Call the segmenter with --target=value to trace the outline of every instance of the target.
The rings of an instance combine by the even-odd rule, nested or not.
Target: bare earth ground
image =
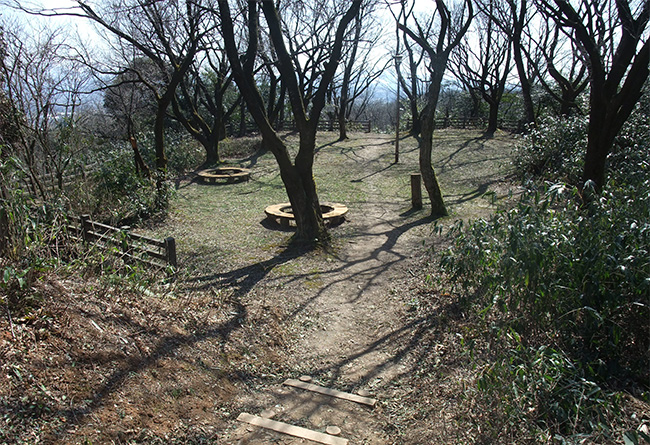
[[[6,316],[0,323],[0,357],[2,366],[0,443],[194,443],[291,444],[312,442],[254,427],[236,420],[242,411],[323,432],[330,425],[338,426],[351,444],[430,443],[465,443],[478,432],[468,430],[469,419],[480,418],[462,398],[474,375],[462,353],[463,319],[448,295],[435,293],[425,282],[435,278],[435,267],[427,264],[448,241],[436,233],[426,210],[410,211],[408,173],[417,169],[414,142],[405,142],[401,165],[391,166],[392,147],[388,135],[356,136],[349,142],[321,146],[316,162],[323,166],[320,199],[343,201],[351,208],[346,223],[332,229],[334,246],[326,251],[303,253],[285,246],[289,234],[261,222],[261,210],[253,204],[263,189],[270,200],[285,201],[273,164],[267,159],[249,159],[254,172],[252,183],[224,187],[181,182],[169,219],[148,233],[176,236],[184,270],[175,282],[164,284],[129,269],[138,279],[123,283],[110,260],[90,260],[90,270],[105,271],[101,279],[97,274],[42,277],[34,291],[45,301],[40,309],[10,323]],[[494,201],[508,196],[507,168],[512,139],[503,135],[486,142],[473,132],[441,132],[435,163],[452,216],[437,223],[448,228],[455,220],[487,215],[494,210]],[[373,408],[284,386],[284,379],[310,375],[316,384],[354,393],[364,389],[379,401]],[[425,302],[429,309],[425,317],[419,310]]]

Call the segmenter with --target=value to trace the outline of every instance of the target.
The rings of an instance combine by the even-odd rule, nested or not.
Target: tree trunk
[[[606,182],[606,162],[617,135],[632,112],[642,95],[643,87],[650,75],[650,40],[646,40],[643,46],[630,67],[626,79],[622,81],[625,71],[615,66],[606,78],[605,75],[595,75],[592,71],[588,136],[583,175],[583,181],[593,181],[597,192],[600,193]],[[611,86],[623,83],[618,92]],[[632,43],[628,42],[629,46],[628,51],[634,51],[635,47]],[[650,15],[650,6],[648,6],[648,15]]]
[[[345,109],[341,106],[338,111],[337,115],[339,126],[339,136],[338,140],[343,141],[347,139],[348,138],[347,133],[347,127],[346,122]]]
[[[489,104],[489,111],[488,126],[484,135],[489,138],[492,138],[496,132],[498,125],[498,115],[499,101],[491,101]]]
[[[476,119],[480,117],[480,108],[481,100],[479,95],[474,89],[470,88],[468,90],[472,106],[470,110],[469,119]]]
[[[527,10],[527,0],[521,0],[519,4],[520,8],[518,12],[514,2],[509,4],[513,15],[512,34],[513,55],[521,86],[522,97],[524,106],[525,118],[526,123],[536,125],[536,119],[534,106],[531,94],[531,83],[525,68],[524,59],[524,52],[521,41],[523,32],[525,26]]]
[[[560,110],[559,114],[562,116],[569,117],[574,114],[575,106],[575,99],[571,93],[571,91],[565,89],[562,92],[560,103]]]
[[[210,138],[206,139],[206,143],[204,144],[204,148],[206,152],[206,158],[205,165],[215,165],[220,163],[220,158],[218,146],[219,146],[219,137],[218,130],[215,129],[215,131]]]
[[[448,215],[446,207],[444,203],[443,196],[431,161],[433,140],[433,122],[423,118],[422,133],[422,137],[420,138],[419,157],[419,165],[422,178],[424,184],[431,203],[431,217],[439,217]]]
[[[412,123],[410,131],[410,135],[415,137],[421,134],[422,130],[421,116],[417,108],[417,103],[412,101],[411,100],[410,105],[411,109]]]
[[[611,143],[604,139],[599,138],[600,134],[605,133],[601,128],[597,128],[590,123],[589,127],[587,148],[586,150],[584,167],[583,172],[583,184],[589,181],[593,181],[595,190],[599,192],[605,184],[605,179],[606,161]]]
[[[534,106],[531,93],[531,85],[527,75],[523,59],[523,51],[521,47],[520,37],[513,42],[513,48],[515,63],[519,76],[524,107],[525,120],[527,124],[536,124],[536,119]]]
[[[611,115],[610,111],[611,103],[607,99],[602,93],[601,87],[591,92],[587,145],[584,159],[583,178],[583,185],[588,181],[593,181],[596,193],[600,193],[606,182],[606,170],[607,158],[614,143],[615,138],[619,131],[622,123],[618,126],[616,117]],[[594,85],[601,86],[597,81]],[[623,122],[627,117],[626,115]]]
[[[137,141],[133,134],[132,134],[129,139],[132,149],[134,153],[134,159],[136,174],[146,178],[150,178],[150,172],[148,167],[145,163],[142,157],[139,149],[137,143]]]
[[[322,216],[313,174],[313,161],[307,157],[297,158],[294,165],[290,160],[287,148],[281,139],[275,134],[269,134],[264,138],[266,146],[274,155],[278,164],[282,180],[291,205],[296,224],[296,232],[295,239],[308,242],[327,242],[329,238]],[[315,133],[311,141],[301,138],[300,144],[311,144],[315,149]]]
[[[431,217],[439,217],[448,215],[439,184],[432,163],[432,157],[433,135],[435,128],[435,111],[437,106],[444,68],[443,64],[443,68],[436,71],[443,71],[432,75],[432,80],[430,84],[428,93],[427,104],[422,112],[421,119],[421,126],[422,124],[419,152],[419,165],[422,178],[424,184],[431,203]]]
[[[298,155],[295,161],[295,169],[297,173],[300,185],[298,208],[301,221],[297,226],[298,227],[296,237],[301,240],[306,240],[309,242],[316,242],[327,243],[330,238],[325,226],[313,174],[313,156],[302,156]],[[305,153],[313,152],[315,148],[315,140],[316,132],[314,128],[312,134],[307,136],[301,133],[301,148],[300,152]],[[300,202],[304,194],[304,203]]]

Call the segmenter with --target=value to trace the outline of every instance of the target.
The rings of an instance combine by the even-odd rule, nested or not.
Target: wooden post
[[[173,267],[177,267],[176,246],[174,237],[167,237],[164,241],[167,258],[168,263]]]
[[[413,209],[421,209],[423,205],[422,201],[421,182],[421,173],[412,173],[411,176],[411,184],[412,206]]]
[[[90,240],[89,232],[92,230],[92,224],[90,219],[90,215],[86,214],[82,215],[81,216],[81,232],[82,238],[84,242],[89,242]]]

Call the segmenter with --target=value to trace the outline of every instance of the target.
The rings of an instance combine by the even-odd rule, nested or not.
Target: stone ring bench
[[[250,178],[251,170],[246,168],[234,167],[220,167],[199,171],[197,174],[203,183],[204,182],[214,183],[218,180],[228,183],[239,181],[248,181]]]
[[[281,203],[266,207],[265,212],[268,219],[277,223],[284,227],[289,227],[292,221],[295,225],[295,218],[290,203]],[[321,210],[323,218],[326,224],[336,225],[344,221],[344,217],[348,211],[347,206],[337,203],[324,202],[326,203],[321,203]]]

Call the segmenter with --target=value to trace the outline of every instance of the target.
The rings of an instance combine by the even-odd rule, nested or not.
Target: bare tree
[[[305,70],[300,68],[295,59],[299,54],[290,52],[285,41],[284,28],[274,2],[247,1],[246,24],[248,44],[242,58],[237,45],[239,39],[235,32],[235,24],[228,1],[220,0],[218,4],[221,29],[234,78],[248,106],[249,111],[260,129],[266,145],[275,156],[296,220],[297,228],[296,239],[312,242],[316,240],[325,242],[329,237],[324,224],[313,175],[316,133],[321,113],[325,105],[326,95],[337,69],[341,55],[346,29],[359,12],[361,0],[353,0],[345,11],[342,4],[337,4],[338,22],[328,20],[326,25],[317,24],[324,30],[335,30],[334,34],[329,33],[331,44],[327,49],[327,54],[314,58],[310,68],[310,82],[306,82]],[[271,125],[266,107],[254,77],[260,32],[260,10],[262,11],[268,27],[268,35],[277,59],[277,67],[287,88],[296,125],[300,138],[299,149],[293,161],[288,149]],[[300,2],[297,6],[305,6],[308,2]],[[316,14],[313,19],[323,19]],[[318,82],[314,77],[318,72]]]
[[[228,62],[220,42],[212,38],[212,43],[206,46],[206,50],[197,58],[180,83],[172,102],[173,118],[180,122],[183,126],[204,148],[206,152],[205,166],[220,163],[219,141],[225,137],[225,123],[238,106],[241,99],[237,98],[228,104],[226,98],[227,93],[232,86],[232,79]]]
[[[401,39],[406,53],[406,63],[407,75],[402,74],[401,64],[397,67],[398,79],[401,87],[408,98],[411,117],[411,127],[409,131],[412,136],[419,136],[421,132],[421,113],[423,93],[427,88],[426,80],[422,80],[422,75],[421,71],[425,58],[425,51],[419,46],[413,44],[405,31],[400,34],[398,29],[397,39]],[[422,31],[428,40],[433,38],[431,28]],[[398,19],[402,19],[406,24],[407,17],[403,13]],[[433,21],[430,21],[429,26],[433,26]]]
[[[150,59],[159,70],[164,82],[152,82],[144,76],[139,76],[139,80],[154,92],[157,105],[154,123],[154,140],[156,155],[156,167],[164,177],[167,167],[167,160],[165,152],[165,121],[168,109],[174,99],[177,88],[194,61],[196,55],[200,50],[203,35],[213,31],[204,22],[207,10],[203,0],[188,0],[183,2],[172,0],[147,1],[143,0],[115,0],[105,1],[96,7],[87,2],[77,0],[77,7],[60,10],[44,9],[27,11],[33,14],[52,16],[73,16],[87,18],[108,32],[114,39],[111,43],[115,52],[122,55],[127,69],[132,60],[132,48],[137,49],[142,57]],[[123,70],[108,68],[116,74]]]
[[[384,72],[386,65],[382,65],[381,59],[373,59],[373,50],[381,38],[380,29],[377,23],[373,23],[374,2],[366,2],[357,16],[352,29],[353,33],[349,38],[342,59],[343,71],[340,83],[335,81],[333,86],[335,111],[339,126],[339,141],[347,139],[347,123],[355,106],[355,102],[360,98],[366,101],[369,97],[366,93],[371,90],[375,82]],[[362,103],[361,108],[365,107]]]
[[[577,99],[587,88],[589,84],[589,75],[586,63],[578,44],[575,39],[567,37],[556,24],[551,24],[547,21],[544,25],[545,32],[541,32],[541,37],[535,45],[544,62],[538,64],[537,75],[540,83],[546,91],[559,105],[558,113],[563,116],[569,116],[575,113],[583,113]]]
[[[650,1],[607,0],[596,2],[589,0],[537,0],[543,12],[565,30],[568,36],[576,41],[586,61],[590,75],[590,101],[588,137],[583,175],[583,181],[592,181],[599,192],[606,182],[606,162],[616,136],[635,107],[642,94],[643,87],[649,75],[650,49],[650,39],[647,27],[650,16]]]
[[[11,158],[13,154],[12,145],[20,140],[19,120],[15,115],[16,109],[5,93],[7,86],[4,69],[0,73],[0,256],[8,257],[13,249],[10,249],[19,237],[16,231],[16,222],[12,214],[13,200],[13,188],[16,178],[15,169],[11,168]],[[5,60],[7,56],[4,26],[0,26],[0,67],[5,67]]]
[[[141,83],[140,78],[155,79],[157,70],[155,66],[148,58],[137,58],[134,53],[132,64],[123,72],[116,75],[111,83],[104,90],[104,107],[108,112],[118,128],[116,129],[123,138],[130,143],[134,154],[134,162],[136,173],[146,177],[150,177],[150,171],[141,154],[137,141],[137,136],[142,127],[151,123],[150,117],[155,115],[156,107],[156,99],[153,92]],[[154,79],[149,82],[155,83]]]
[[[453,54],[452,70],[461,83],[468,85],[471,91],[478,91],[489,106],[488,125],[485,133],[486,137],[492,137],[497,130],[499,109],[511,69],[511,40],[496,24],[490,16],[494,14],[495,2],[488,2],[487,9],[479,12],[473,34],[474,39],[465,38]]]
[[[18,131],[13,146],[18,148],[19,154],[34,191],[44,198],[49,194],[42,181],[46,174],[54,177],[57,188],[62,189],[64,175],[75,156],[84,150],[83,137],[79,130],[80,122],[84,116],[80,113],[83,96],[90,90],[89,83],[90,77],[79,59],[77,51],[67,43],[68,37],[60,30],[47,28],[24,30],[20,26],[4,24],[4,37],[6,42],[5,55],[0,62],[0,69],[5,82],[5,92],[11,108],[10,118]]]
[[[410,19],[414,29],[403,23],[398,23],[399,27],[417,44],[424,50],[428,58],[427,68],[429,72],[429,86],[426,96],[426,104],[422,111],[422,128],[419,151],[419,164],[423,180],[431,202],[431,216],[442,216],[447,215],[447,211],[431,160],[435,125],[435,115],[443,79],[451,51],[458,46],[473,20],[473,6],[471,0],[466,0],[458,10],[451,12],[443,0],[435,0],[435,9],[429,20],[437,20],[438,31],[436,40],[432,43],[424,29],[431,29],[431,25],[423,26],[411,12],[407,12],[405,1],[401,3],[405,16]]]
[[[262,83],[267,87],[266,95],[267,97],[267,112],[272,126],[277,129],[283,128],[285,117],[285,112],[287,89],[286,84],[281,81],[281,77],[273,58],[273,52],[268,44],[258,53],[264,62],[262,67],[261,76]]]
[[[523,41],[527,33],[525,31],[534,15],[534,8],[530,8],[527,0],[479,0],[481,10],[489,19],[495,23],[508,38],[512,46],[512,55],[519,78],[520,86],[524,107],[524,122],[534,125],[536,120],[534,106],[531,93],[532,87],[531,73],[526,64],[526,52]]]

